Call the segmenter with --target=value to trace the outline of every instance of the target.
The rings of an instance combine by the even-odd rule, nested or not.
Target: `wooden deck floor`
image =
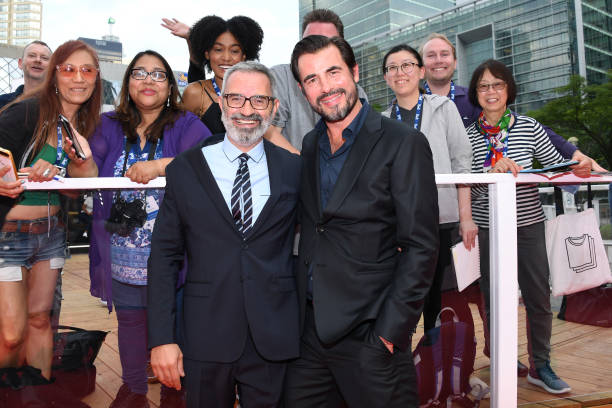
[[[540,392],[539,388],[527,383],[526,378],[518,378],[518,406],[533,408],[556,407],[612,407],[612,328],[608,329],[565,322],[555,318],[553,322],[552,349],[552,364],[556,372],[571,385],[572,392],[560,398],[544,392]],[[119,358],[117,340],[117,322],[114,313],[109,314],[106,308],[101,305],[98,299],[90,296],[89,291],[88,259],[86,255],[73,255],[64,268],[63,287],[63,300],[60,323],[84,328],[110,331],[96,361],[97,372],[96,391],[82,400],[93,408],[105,408],[109,406],[121,385],[121,368]],[[489,360],[482,353],[483,337],[482,324],[477,312],[473,309],[478,344],[476,360],[476,374],[485,381],[489,383]],[[519,308],[519,358],[527,364],[527,348],[524,321],[524,308]],[[151,407],[159,407],[160,385],[149,385],[148,397]],[[415,343],[422,335],[422,325],[415,337]],[[480,407],[489,408],[489,403],[486,399]]]

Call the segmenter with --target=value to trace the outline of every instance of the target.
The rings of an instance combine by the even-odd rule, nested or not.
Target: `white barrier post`
[[[509,174],[503,174],[503,179],[489,185],[490,228],[489,232],[490,246],[490,318],[491,385],[491,407],[497,408],[506,407],[515,407],[517,403],[517,328],[518,289],[517,274],[517,241],[516,218],[516,186],[514,177]]]

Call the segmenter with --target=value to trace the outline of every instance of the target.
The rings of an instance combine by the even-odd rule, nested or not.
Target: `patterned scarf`
[[[508,139],[508,128],[512,115],[510,109],[506,109],[506,110],[495,126],[490,125],[486,120],[484,116],[484,112],[481,112],[476,123],[478,129],[484,137],[487,144],[487,154],[483,166],[485,172],[494,167],[497,161],[504,157],[507,151]]]

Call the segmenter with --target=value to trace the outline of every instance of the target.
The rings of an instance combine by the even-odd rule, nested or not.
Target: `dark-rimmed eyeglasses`
[[[164,82],[167,78],[167,73],[164,71],[155,71],[149,72],[143,69],[137,68],[131,70],[130,75],[132,79],[139,80],[145,80],[149,75],[153,81],[158,82]]]
[[[60,76],[67,78],[73,78],[77,75],[77,71],[81,73],[82,78],[89,81],[93,80],[97,77],[99,70],[94,65],[88,64],[77,66],[70,64],[60,64],[55,67]]]
[[[491,88],[496,91],[501,91],[506,88],[506,83],[502,81],[503,82],[497,82],[489,84],[485,84],[485,83],[478,84],[476,88],[479,93],[486,93]]]
[[[252,108],[256,110],[264,110],[268,107],[270,102],[274,101],[276,98],[270,96],[260,95],[254,95],[250,97],[246,97],[241,94],[230,93],[222,95],[225,99],[228,106],[234,108],[242,108],[248,99],[250,103]]]
[[[399,71],[400,67],[403,73],[408,74],[412,73],[417,65],[419,67],[421,66],[417,63],[411,62],[405,62],[400,65],[401,66],[395,65],[391,65],[384,68],[384,72],[385,74],[389,74],[396,75]]]

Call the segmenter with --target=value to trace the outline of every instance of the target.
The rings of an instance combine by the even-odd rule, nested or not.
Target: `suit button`
[[[320,234],[324,232],[325,232],[325,230],[323,226],[318,224],[315,229],[318,234]]]
[[[243,243],[241,247],[243,248],[241,249],[247,250],[248,248],[248,244],[244,243]]]

